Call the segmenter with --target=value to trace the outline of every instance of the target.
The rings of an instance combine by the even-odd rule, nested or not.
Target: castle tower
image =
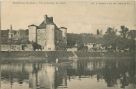
[[[48,24],[53,23],[53,17],[48,17],[48,15],[45,15],[44,18],[44,24]]]
[[[28,26],[29,32],[29,41],[32,42],[37,42],[37,26],[35,25],[30,25]]]
[[[44,49],[47,51],[55,51],[55,26],[50,24],[46,25],[46,41]]]

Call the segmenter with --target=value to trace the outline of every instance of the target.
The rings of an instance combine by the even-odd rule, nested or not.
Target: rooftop
[[[38,29],[46,28],[46,25],[49,24],[55,25],[53,21],[53,17],[49,17],[46,15],[44,16],[44,20],[38,27]]]

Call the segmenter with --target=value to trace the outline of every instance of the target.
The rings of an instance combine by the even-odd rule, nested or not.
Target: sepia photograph
[[[0,0],[0,89],[136,89],[136,0]]]

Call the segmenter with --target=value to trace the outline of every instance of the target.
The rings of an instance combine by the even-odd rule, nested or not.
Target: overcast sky
[[[59,27],[63,26],[68,28],[68,32],[81,33],[96,33],[96,29],[105,29],[109,26],[117,28],[119,28],[120,25],[125,25],[129,27],[131,29],[136,29],[136,10],[134,6],[134,2],[124,2],[126,3],[120,2],[98,2],[94,1],[78,2],[77,1],[73,2],[69,1],[65,2],[61,1],[56,3],[55,1],[45,0],[32,0],[30,3],[30,0],[26,2],[27,1],[24,1],[20,2],[11,0],[10,2],[8,1],[2,1],[1,5],[2,7],[1,15],[2,21],[1,19],[2,25],[2,29],[8,29],[11,23],[13,25],[13,29],[27,29],[28,27],[28,25],[33,24],[38,25],[43,21],[45,13],[46,14],[49,16],[53,16],[54,17],[54,21],[57,25]]]

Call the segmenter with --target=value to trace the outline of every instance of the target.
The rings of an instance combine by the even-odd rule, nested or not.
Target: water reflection
[[[80,85],[79,87],[77,86],[78,89],[88,89],[91,87],[94,89],[119,89],[123,88],[128,89],[135,89],[136,87],[136,69],[135,62],[130,60],[88,60],[82,59],[80,60],[68,63],[51,64],[47,63],[20,63],[0,64],[0,88],[3,89],[65,89],[63,88],[71,89],[75,89],[75,85]]]

